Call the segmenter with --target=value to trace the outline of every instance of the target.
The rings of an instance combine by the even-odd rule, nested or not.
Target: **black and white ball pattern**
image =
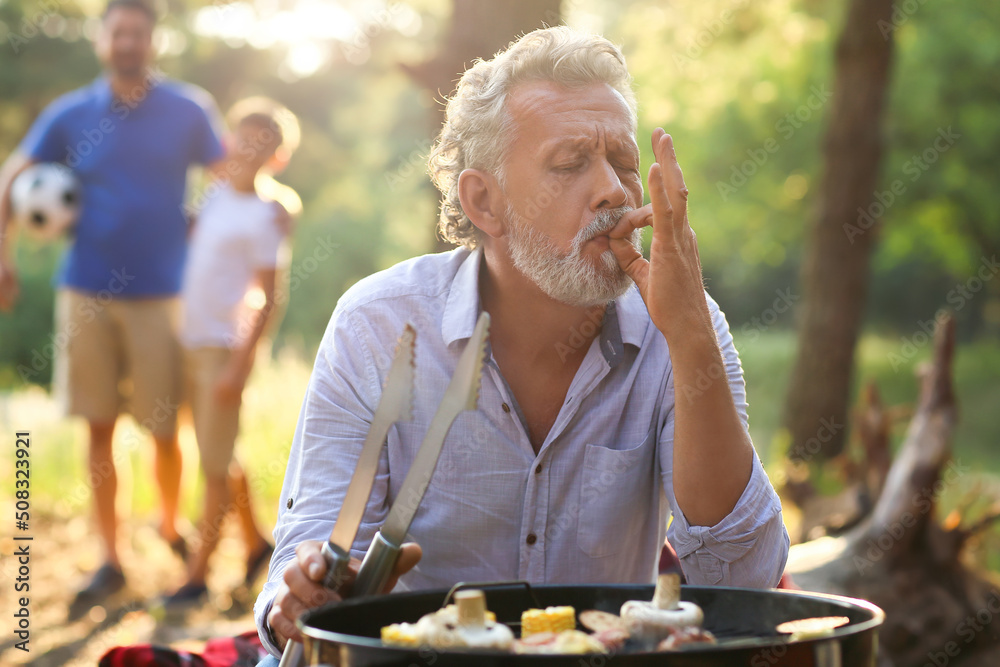
[[[41,240],[53,240],[71,231],[79,214],[81,201],[81,186],[75,174],[66,166],[56,163],[40,163],[31,166],[18,175],[11,187],[11,203],[14,216],[24,231],[30,235]]]

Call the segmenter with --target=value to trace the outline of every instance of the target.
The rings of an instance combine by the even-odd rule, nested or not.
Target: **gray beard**
[[[508,252],[515,267],[552,299],[575,307],[589,307],[606,304],[625,294],[632,284],[631,278],[621,269],[611,249],[602,253],[598,267],[581,254],[583,244],[591,239],[612,229],[626,212],[632,210],[628,205],[609,210],[602,209],[591,223],[576,235],[568,252],[563,254],[550,238],[522,217],[508,204],[506,213],[508,224]],[[641,253],[641,231],[637,229],[627,238]]]

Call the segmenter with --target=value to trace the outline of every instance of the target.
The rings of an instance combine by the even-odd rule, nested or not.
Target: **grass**
[[[959,482],[944,486],[937,508],[937,516],[942,519],[958,507],[963,510],[963,525],[969,525],[1000,500],[1000,342],[986,340],[958,346],[954,363],[954,380],[959,419],[952,445],[953,460],[966,472]],[[782,458],[786,444],[780,428],[783,403],[795,352],[795,337],[793,332],[767,332],[755,340],[735,338],[743,362],[748,394],[751,436],[771,478],[777,485],[784,476]],[[876,382],[885,406],[905,406],[915,410],[919,389],[915,372],[919,365],[930,360],[932,351],[930,343],[921,347],[909,358],[903,359],[903,340],[871,335],[862,337],[858,350],[853,395],[857,397],[857,388],[870,381]],[[970,543],[966,555],[970,561],[995,572],[1000,572],[1000,529],[995,527]],[[819,487],[825,492],[836,492],[835,474],[820,470]],[[895,448],[902,442],[910,419],[901,419],[892,433]],[[794,511],[787,511],[785,519],[792,525],[796,520]]]
[[[271,360],[263,349],[244,395],[237,453],[246,470],[260,520],[267,525],[273,525],[288,453],[311,368],[301,357],[288,349]],[[31,504],[34,512],[43,511],[64,518],[90,513],[90,497],[86,463],[86,427],[84,421],[63,419],[54,400],[38,386],[0,396],[0,427],[3,433],[26,430],[31,432]],[[153,517],[159,505],[153,477],[153,441],[139,429],[131,418],[125,416],[117,424],[114,447],[118,479],[118,509],[122,517]],[[200,512],[202,487],[199,478],[198,452],[188,412],[182,411],[180,418],[180,440],[184,463],[181,513],[193,523]],[[0,477],[13,480],[13,457],[4,457],[0,462]],[[0,498],[10,494],[9,489],[3,489]]]
[[[304,357],[286,348],[273,359],[262,353],[244,397],[243,418],[238,452],[248,472],[260,518],[267,525],[273,525],[288,452],[311,367]],[[90,498],[86,475],[85,425],[60,418],[56,405],[46,393],[37,387],[0,396],[0,426],[4,433],[27,429],[31,431],[32,510],[43,510],[65,518],[90,513]],[[954,458],[974,471],[969,479],[994,498],[1000,498],[1000,419],[996,418],[1000,401],[1000,342],[984,341],[959,347],[955,364],[960,420],[954,443]],[[780,417],[795,345],[792,332],[769,332],[752,341],[737,339],[747,380],[751,420],[751,435],[773,479],[780,466]],[[152,477],[153,461],[152,442],[128,419],[122,419],[116,433],[116,454],[125,465],[119,465],[119,507],[124,517],[153,522],[158,504]],[[915,366],[930,357],[929,344],[894,369],[901,341],[870,335],[861,340],[856,385],[874,378],[887,405],[914,404],[919,390],[913,373]],[[182,513],[193,523],[199,514],[201,486],[198,482],[198,456],[189,420],[182,415],[181,442],[185,460]],[[954,506],[970,484],[941,498],[944,511]],[[13,457],[0,458],[0,475],[13,480]],[[906,423],[901,423],[894,435],[898,444]],[[0,492],[0,497],[11,496],[12,485]],[[995,562],[990,567],[1000,570],[1000,554]]]
[[[958,346],[955,362],[955,384],[960,416],[953,446],[953,455],[965,464],[985,472],[1000,474],[1000,420],[997,415],[1000,404],[1000,343],[992,340]],[[770,332],[752,341],[735,336],[743,363],[748,393],[751,435],[766,467],[779,460],[782,454],[779,432],[784,399],[795,351],[795,335],[791,332]],[[915,409],[919,388],[915,372],[918,365],[930,359],[931,346],[925,346],[909,359],[898,364],[902,342],[869,334],[861,339],[858,352],[858,369],[855,374],[855,397],[859,386],[874,379],[886,406],[907,405]],[[906,426],[905,419],[894,434],[897,445]]]

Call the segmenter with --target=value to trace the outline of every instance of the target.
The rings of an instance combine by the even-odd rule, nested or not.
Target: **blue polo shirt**
[[[153,75],[142,89],[149,91],[132,105],[114,97],[108,79],[102,76],[89,85],[58,98],[41,113],[20,145],[22,152],[37,162],[60,162],[72,168],[83,186],[82,207],[74,238],[63,257],[56,279],[58,285],[94,293],[109,290],[114,297],[151,297],[176,295],[180,290],[186,251],[187,225],[183,208],[188,168],[195,164],[207,164],[222,158],[221,121],[211,96],[200,88]]]

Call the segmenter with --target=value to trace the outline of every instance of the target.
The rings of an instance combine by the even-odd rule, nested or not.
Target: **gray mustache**
[[[623,216],[634,208],[626,205],[611,209],[602,209],[598,212],[593,221],[586,226],[577,236],[583,242],[588,241],[595,237],[606,233],[615,227]]]

